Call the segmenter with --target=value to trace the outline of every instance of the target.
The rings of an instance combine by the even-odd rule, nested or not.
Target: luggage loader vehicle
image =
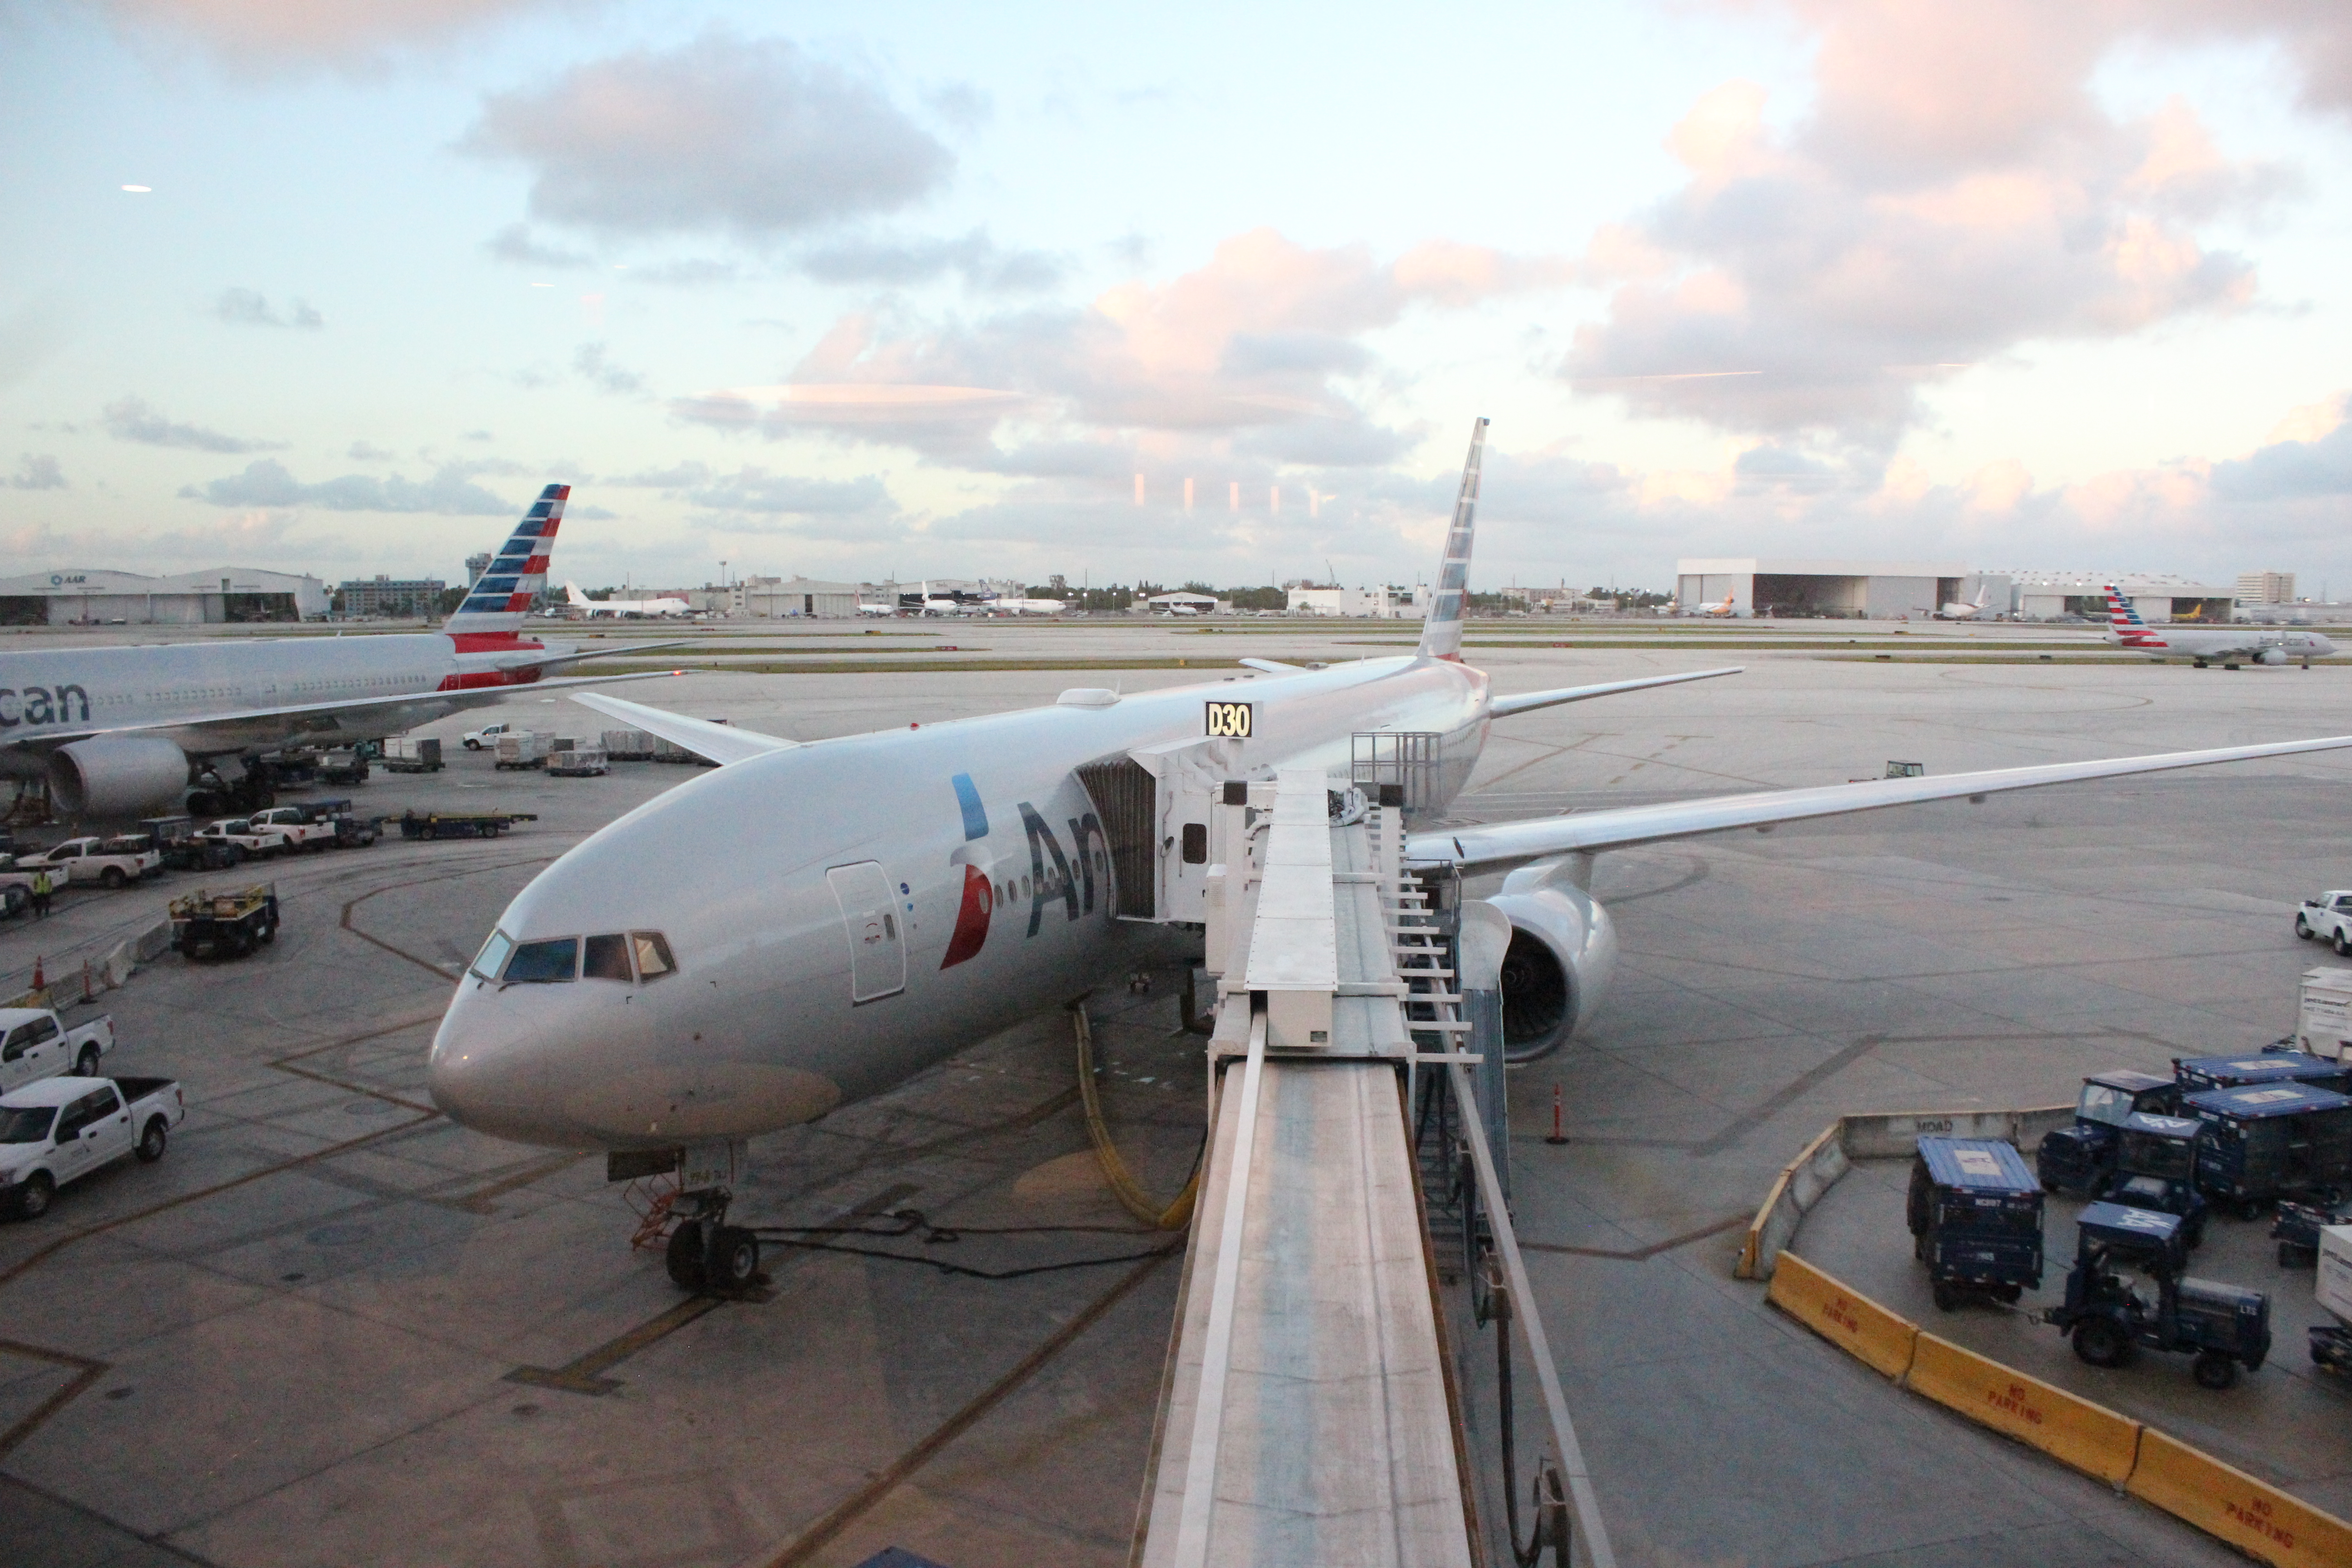
[[[2077,1357],[2095,1367],[2119,1368],[2129,1363],[2142,1348],[2196,1356],[2192,1373],[2200,1385],[2219,1391],[2235,1384],[2242,1365],[2248,1373],[2261,1368],[2271,1345],[2268,1296],[2238,1286],[2186,1278],[2181,1219],[2176,1215],[2103,1202],[2090,1205],[2078,1218],[2077,1259],[2069,1274],[2063,1303],[2047,1310],[2042,1320],[2069,1335]],[[2117,1272],[2124,1268],[2145,1274],[2157,1284],[2153,1301]]]

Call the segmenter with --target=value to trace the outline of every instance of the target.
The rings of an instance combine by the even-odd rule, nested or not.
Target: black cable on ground
[[[1176,1243],[1112,1256],[1071,1259],[1006,1269],[989,1269],[949,1262],[939,1258],[912,1255],[807,1237],[857,1237],[883,1239],[915,1237],[926,1245],[953,1244],[966,1236],[1013,1236],[1058,1234],[1150,1235],[1154,1233],[1131,1227],[1095,1226],[1039,1226],[989,1227],[944,1227],[931,1225],[919,1209],[901,1208],[886,1215],[888,1226],[773,1226],[751,1227],[761,1237],[797,1249],[826,1251],[931,1267],[944,1273],[983,1279],[1004,1280],[1047,1273],[1148,1259],[1175,1249]]]

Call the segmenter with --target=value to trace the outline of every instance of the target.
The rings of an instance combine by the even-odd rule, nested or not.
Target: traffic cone
[[[45,988],[44,968],[45,957],[37,954],[32,983],[32,989],[37,991]]]

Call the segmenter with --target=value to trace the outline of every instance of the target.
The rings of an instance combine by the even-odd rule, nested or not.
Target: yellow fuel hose
[[[1090,1025],[1082,1001],[1070,1005],[1076,1041],[1078,1079],[1087,1124],[1098,1164],[1118,1201],[1136,1219],[1162,1230],[1179,1230],[1188,1226],[1198,1192],[1199,1162],[1182,1190],[1163,1208],[1154,1203],[1131,1173],[1117,1150],[1103,1116],[1098,1091]]]

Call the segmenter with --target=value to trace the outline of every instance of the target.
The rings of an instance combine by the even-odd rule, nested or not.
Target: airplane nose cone
[[[435,1103],[454,1121],[470,1129],[509,1140],[539,1143],[561,1143],[548,1120],[541,1072],[524,1018],[495,988],[469,979],[462,983],[436,1032],[428,1064],[428,1087]]]

